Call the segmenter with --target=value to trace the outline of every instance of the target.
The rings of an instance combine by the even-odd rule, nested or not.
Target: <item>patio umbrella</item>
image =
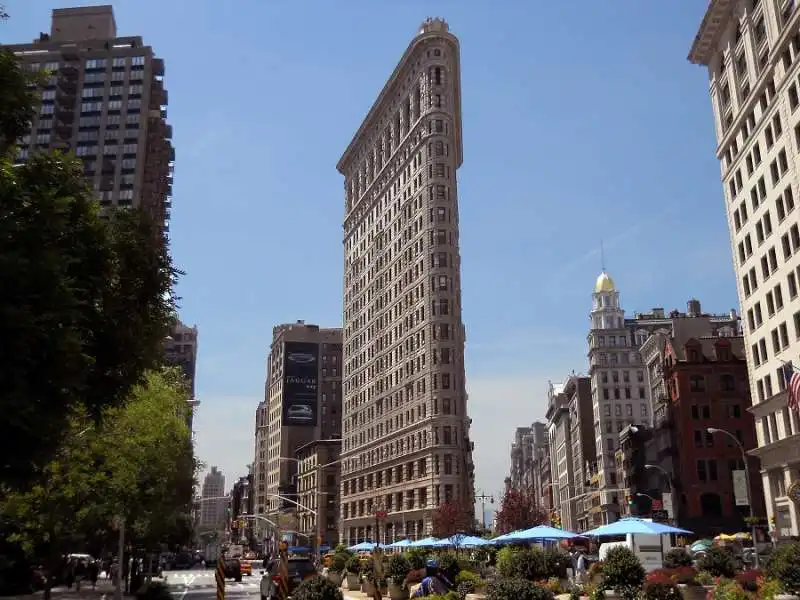
[[[431,547],[435,545],[439,540],[433,537],[429,537],[424,539],[413,542],[409,545],[412,547]]]
[[[484,545],[491,542],[475,536],[470,536],[463,534],[457,534],[447,538],[441,539],[430,545],[434,547],[438,548],[443,547],[457,547],[470,548]]]
[[[659,523],[636,518],[625,518],[610,524],[604,525],[586,532],[582,535],[590,537],[615,536],[622,536],[630,534],[663,535],[668,534],[692,534],[692,532],[687,530]]]
[[[393,548],[402,548],[407,547],[412,545],[414,543],[410,540],[408,539],[404,539],[393,543],[388,546],[388,547]]]
[[[569,539],[578,537],[578,534],[550,526],[540,525],[532,528],[512,533],[514,540],[548,540]]]
[[[370,542],[363,542],[349,548],[349,550],[359,552],[370,551],[374,549],[377,545],[377,544]]]

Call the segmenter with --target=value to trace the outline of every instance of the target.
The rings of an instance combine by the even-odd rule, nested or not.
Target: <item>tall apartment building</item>
[[[386,513],[380,537],[423,537],[431,532],[433,511],[441,504],[452,500],[471,512],[474,505],[474,475],[465,384],[464,355],[465,332],[461,316],[460,260],[456,171],[462,162],[459,43],[443,20],[429,18],[414,37],[336,167],[344,177],[345,201],[344,236],[344,402],[341,538],[350,542],[374,538],[375,512]]]
[[[256,416],[254,476],[256,512],[275,522],[283,514],[296,514],[295,505],[285,499],[295,500],[297,493],[298,460],[296,454],[298,449],[316,440],[341,437],[342,401],[342,330],[338,328],[324,328],[301,321],[290,324],[282,324],[273,328],[273,338],[267,362],[267,378],[265,386],[265,400],[257,407]],[[260,537],[265,533],[264,522],[259,520],[255,527]]]
[[[83,162],[85,175],[92,185],[103,208],[141,206],[163,225],[164,235],[168,232],[171,201],[173,149],[171,144],[172,130],[166,122],[167,93],[164,86],[164,63],[139,36],[118,37],[112,6],[53,9],[50,34],[43,33],[32,43],[6,46],[32,71],[47,71],[51,73],[42,91],[41,105],[32,122],[30,133],[20,140],[17,160],[24,161],[34,151],[44,149],[72,150]]]
[[[195,383],[198,343],[198,331],[197,326],[189,327],[178,320],[164,345],[165,359],[168,364],[181,368],[189,386],[190,396],[190,403],[192,411],[200,404],[195,395]],[[193,412],[191,412],[189,420],[189,427],[192,427]]]
[[[221,471],[220,472],[216,466],[212,466],[210,471],[206,475],[203,482],[200,500],[201,505],[199,523],[199,530],[206,531],[214,531],[223,529],[226,521],[226,510],[229,502],[225,492],[225,478]]]
[[[316,440],[299,448],[296,453],[298,461],[298,502],[303,508],[298,508],[299,530],[318,540],[320,546],[335,547],[339,540],[339,527],[341,472],[340,462],[342,438]]]
[[[800,96],[798,77],[800,73],[800,11],[792,0],[711,0],[689,53],[689,61],[707,67],[724,196],[741,310],[746,317],[745,340],[759,447],[752,452],[761,462],[767,514],[774,519],[778,536],[800,535],[800,510],[796,501],[800,496],[800,415],[788,409],[783,368],[785,363],[799,364],[800,342],[800,226],[796,209],[798,201],[798,156],[800,152]]]
[[[553,509],[560,515],[563,526],[569,530],[575,528],[575,503],[573,499],[575,495],[575,488],[572,453],[572,446],[569,404],[569,399],[565,391],[564,385],[560,383],[550,383],[548,391],[548,405],[546,416],[548,424],[549,450],[551,466]]]
[[[532,428],[528,427],[518,427],[515,432],[515,438],[511,445],[510,458],[510,473],[511,485],[514,489],[525,490],[534,488],[533,467],[533,437]]]
[[[575,499],[568,504],[570,512],[570,524],[574,531],[584,531],[593,527],[588,518],[589,505],[584,496],[591,473],[588,465],[596,464],[596,451],[591,386],[590,377],[572,374],[564,383],[564,393],[568,401],[573,481],[575,486],[570,490],[570,497]],[[562,515],[562,524],[566,525]]]
[[[547,424],[540,421],[536,421],[531,425],[532,435],[532,454],[531,469],[533,482],[532,482],[534,494],[539,504],[543,504],[542,499],[545,494],[545,488],[549,484],[549,480],[545,480],[544,475],[544,464],[545,460],[549,465],[549,440],[547,428]],[[547,492],[549,495],[549,488]]]
[[[645,368],[639,348],[654,333],[671,333],[674,319],[682,315],[676,310],[666,315],[663,308],[654,308],[650,313],[636,313],[633,318],[626,319],[619,301],[619,293],[612,278],[604,270],[597,279],[593,295],[593,306],[590,314],[591,328],[588,336],[590,369],[589,373],[592,383],[592,397],[595,426],[596,464],[590,467],[594,474],[589,478],[597,483],[598,491],[590,500],[592,514],[601,513],[604,524],[616,521],[620,514],[619,487],[616,474],[615,457],[620,433],[626,426],[639,424],[649,426],[652,422],[653,405],[645,375]],[[737,334],[740,327],[738,315],[733,311],[724,315],[705,315],[713,325],[718,336],[732,336]],[[689,309],[700,314],[700,302],[692,301]]]

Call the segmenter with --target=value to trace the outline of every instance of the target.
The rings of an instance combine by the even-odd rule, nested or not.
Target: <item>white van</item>
[[[603,561],[611,548],[622,546],[629,548],[638,557],[646,572],[650,572],[659,569],[663,567],[663,556],[672,548],[669,535],[627,534],[625,541],[611,542],[601,544],[599,550],[599,560]]]

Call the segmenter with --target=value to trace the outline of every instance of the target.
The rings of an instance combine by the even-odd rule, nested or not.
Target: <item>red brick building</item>
[[[725,337],[699,338],[687,337],[683,339],[667,338],[664,351],[663,372],[672,415],[677,511],[679,525],[702,535],[748,530],[743,519],[751,514],[748,506],[737,506],[734,496],[734,472],[744,469],[741,450],[734,436],[747,452],[757,446],[754,419],[748,410],[751,404],[743,337]],[[758,460],[749,456],[750,496],[754,504],[754,515],[760,517],[766,515]],[[716,428],[729,433],[709,433],[708,428]]]

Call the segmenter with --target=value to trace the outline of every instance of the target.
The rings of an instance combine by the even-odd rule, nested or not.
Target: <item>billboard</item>
[[[298,342],[286,342],[284,346],[283,403],[282,426],[300,426],[313,427],[317,425],[318,371],[318,345],[314,343]]]

